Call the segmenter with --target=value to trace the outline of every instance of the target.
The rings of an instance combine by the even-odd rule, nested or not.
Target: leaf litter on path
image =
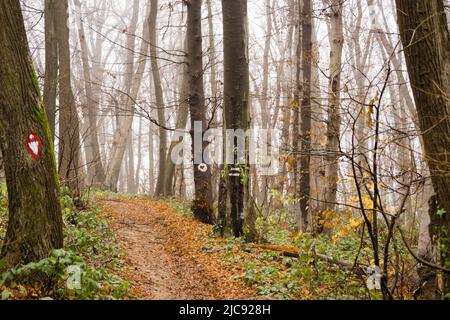
[[[140,199],[116,198],[100,198],[99,208],[106,214],[113,232],[127,255],[127,266],[120,275],[132,283],[132,290],[140,299],[159,300],[218,300],[253,299],[256,295],[254,291],[239,281],[235,279],[235,273],[224,266],[217,255],[205,253],[203,249],[203,241],[199,238],[212,228],[190,218],[178,215],[165,202]]]

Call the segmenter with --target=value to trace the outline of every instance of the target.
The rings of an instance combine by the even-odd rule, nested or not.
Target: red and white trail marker
[[[25,137],[25,146],[29,154],[37,161],[41,158],[43,150],[43,146],[41,138],[35,133],[30,131]]]

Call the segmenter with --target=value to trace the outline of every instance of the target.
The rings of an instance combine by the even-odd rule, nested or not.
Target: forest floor
[[[195,221],[191,218],[179,215],[164,202],[142,199],[104,196],[98,199],[98,208],[104,213],[109,221],[110,226],[125,254],[127,267],[121,272],[120,276],[131,283],[131,289],[136,296],[141,299],[165,300],[198,299],[204,300],[215,299],[251,299],[258,294],[240,281],[235,279],[236,273],[228,268],[212,253],[205,252],[201,237],[211,232],[211,227]]]

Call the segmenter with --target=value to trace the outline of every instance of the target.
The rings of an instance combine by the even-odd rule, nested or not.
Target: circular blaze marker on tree
[[[198,169],[199,171],[204,173],[208,171],[208,166],[204,163],[202,163],[198,165]]]
[[[31,131],[25,136],[25,146],[29,154],[37,161],[41,158],[43,150],[43,146],[41,138],[35,133]]]

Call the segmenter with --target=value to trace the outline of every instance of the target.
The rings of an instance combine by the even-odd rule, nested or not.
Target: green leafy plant
[[[69,195],[63,192],[61,202],[63,213],[65,245],[64,249],[54,250],[48,258],[17,267],[6,271],[0,277],[0,290],[2,299],[18,299],[23,298],[50,299],[119,299],[129,295],[129,284],[113,273],[122,267],[121,252],[115,239],[107,223],[101,216],[100,212],[94,208],[84,211],[77,211],[72,200]],[[47,280],[42,283],[31,284],[24,280],[39,274],[44,275]],[[1,215],[1,210],[5,210],[2,205],[0,209],[0,234],[4,232],[1,223],[4,219]],[[71,284],[71,280],[75,280],[76,285]],[[78,272],[72,275],[73,270]]]

